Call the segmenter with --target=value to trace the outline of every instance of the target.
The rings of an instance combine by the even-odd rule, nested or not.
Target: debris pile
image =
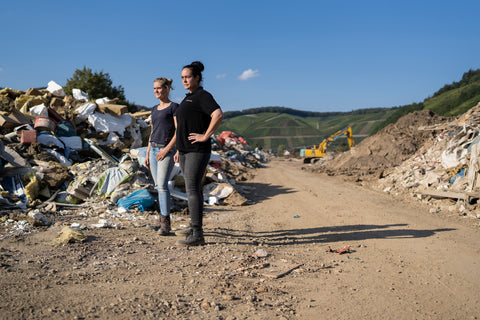
[[[333,161],[328,159],[324,159],[328,161],[319,161],[315,170],[333,175],[347,175],[361,178],[362,176],[375,175],[380,176],[384,170],[399,165],[422,147],[425,142],[432,138],[435,132],[429,131],[419,131],[417,127],[442,123],[446,120],[430,111],[426,110],[424,111],[416,111],[406,115],[398,120],[396,123],[390,124],[374,135],[368,137],[352,149],[336,156]]]
[[[389,125],[377,134],[366,139],[351,150],[317,167],[318,171],[333,175],[337,174],[353,176],[357,181],[371,182],[374,187],[395,196],[403,196],[421,201],[433,207],[429,210],[433,213],[443,212],[453,213],[478,219],[480,215],[477,211],[480,197],[480,184],[479,180],[480,162],[480,103],[461,116],[449,119],[439,117],[429,111],[414,112],[399,119],[397,123]]]
[[[480,102],[474,108],[450,121],[435,125],[419,126],[418,131],[435,133],[433,137],[428,141],[408,159],[398,166],[384,173],[377,186],[385,192],[395,195],[409,195],[430,205],[432,213],[437,213],[441,211],[454,213],[480,219],[480,215],[477,211],[480,194],[479,174],[480,168],[480,115]]]
[[[146,153],[147,140],[150,133],[150,111],[128,112],[127,106],[117,104],[115,99],[104,98],[90,101],[87,94],[77,89],[73,89],[73,96],[65,95],[62,87],[51,81],[46,89],[30,89],[25,92],[8,88],[0,90],[0,204],[1,212],[0,221],[5,224],[14,225],[19,231],[30,230],[33,225],[47,225],[58,220],[57,208],[76,210],[87,216],[103,211],[101,219],[107,219],[112,216],[129,220],[135,220],[130,211],[155,211],[156,191],[149,172],[143,165]],[[212,155],[204,182],[205,202],[211,205],[244,205],[247,201],[243,194],[250,192],[236,183],[250,178],[250,169],[260,167],[268,160],[266,154],[258,150],[253,150],[243,138],[231,132],[212,137]],[[181,210],[186,207],[186,197],[181,172],[177,163],[168,185],[174,199],[174,210]],[[33,211],[38,218],[25,218]],[[20,216],[26,221],[18,224]],[[101,225],[111,227],[111,222]],[[50,214],[56,217],[44,218]]]

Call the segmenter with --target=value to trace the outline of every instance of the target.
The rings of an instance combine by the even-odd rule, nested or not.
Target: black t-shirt
[[[188,93],[179,106],[177,110],[177,149],[181,152],[209,152],[211,149],[211,144],[210,139],[204,142],[191,143],[188,139],[189,133],[197,133],[202,134],[206,132],[211,120],[211,115],[215,110],[221,108],[210,93],[200,87],[192,93]]]
[[[150,137],[150,141],[161,144],[168,144],[172,138],[175,132],[174,116],[176,116],[176,112],[179,105],[173,101],[169,106],[161,110],[158,110],[158,105],[155,105],[152,109],[151,117],[152,123],[152,132]]]

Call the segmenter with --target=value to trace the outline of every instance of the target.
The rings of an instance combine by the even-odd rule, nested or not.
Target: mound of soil
[[[367,138],[349,151],[338,155],[333,160],[322,163],[314,171],[326,173],[330,175],[346,175],[351,176],[380,175],[387,168],[398,166],[404,161],[409,158],[430,139],[434,136],[435,132],[427,130],[419,130],[419,127],[428,126],[445,122],[446,118],[439,116],[428,110],[423,110],[411,113],[404,116],[395,123],[387,126],[376,134]]]

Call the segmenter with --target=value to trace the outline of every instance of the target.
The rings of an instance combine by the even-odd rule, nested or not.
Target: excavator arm
[[[322,141],[318,146],[314,145],[312,149],[305,149],[305,154],[304,163],[309,163],[313,160],[316,161],[320,158],[325,157],[328,144],[343,136],[347,137],[349,148],[355,145],[355,142],[352,135],[352,131],[350,126],[348,126],[336,132],[327,138]]]

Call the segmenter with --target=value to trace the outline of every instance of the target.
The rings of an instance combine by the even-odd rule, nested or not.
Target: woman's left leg
[[[158,222],[159,232],[162,235],[168,235],[171,229],[170,222],[171,197],[168,185],[168,181],[174,165],[173,157],[174,153],[173,151],[169,152],[163,160],[159,161],[156,160],[156,155],[160,149],[156,148],[152,148],[150,155],[150,163],[152,175],[153,176],[158,194],[158,200],[161,214]]]
[[[171,152],[162,160],[157,162],[156,182],[157,184],[158,198],[160,210],[162,216],[170,216],[171,201],[171,197],[168,185],[169,178],[173,168],[174,164],[173,155],[175,153]]]

